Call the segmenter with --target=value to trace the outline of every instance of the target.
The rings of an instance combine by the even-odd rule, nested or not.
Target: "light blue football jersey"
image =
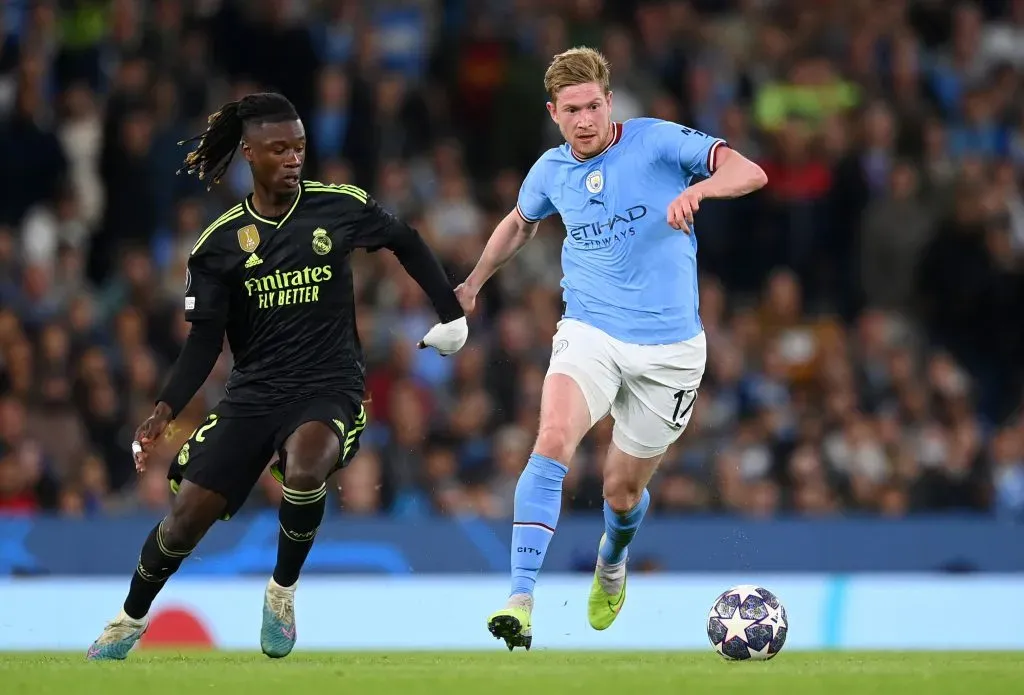
[[[696,235],[671,228],[667,222],[667,206],[697,177],[710,177],[716,150],[724,141],[672,122],[646,117],[613,124],[613,142],[600,154],[585,160],[578,159],[567,143],[544,153],[532,167],[520,189],[517,208],[526,221],[538,221],[556,213],[561,216],[566,232],[562,250],[564,317],[575,319],[595,327],[624,342],[647,345],[677,343],[694,337],[703,330],[699,315]]]

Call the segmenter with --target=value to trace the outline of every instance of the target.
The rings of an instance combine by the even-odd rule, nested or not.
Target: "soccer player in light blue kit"
[[[553,340],[552,356],[543,389],[538,438],[516,488],[511,549],[512,587],[506,606],[489,617],[488,630],[510,648],[531,646],[533,597],[536,580],[559,517],[564,475],[583,436],[610,412],[614,419],[613,437],[604,468],[604,529],[588,605],[588,619],[594,629],[605,630],[616,619],[625,599],[627,550],[651,502],[646,487],[667,449],[687,426],[705,368],[706,343],[699,315],[694,214],[704,198],[735,198],[764,187],[767,178],[760,167],[729,148],[723,141],[675,123],[646,118],[612,122],[608,64],[601,54],[589,48],[576,48],[555,56],[544,77],[550,100],[546,107],[567,142],[544,153],[531,169],[521,187],[517,207],[496,227],[476,267],[456,292],[466,312],[472,311],[481,286],[533,236],[540,220],[558,213],[567,231],[562,250],[564,312]]]

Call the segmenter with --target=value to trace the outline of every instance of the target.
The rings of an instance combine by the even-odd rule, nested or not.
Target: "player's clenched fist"
[[[667,214],[667,220],[670,226],[683,231],[687,234],[691,233],[695,214],[699,209],[699,205],[704,196],[696,187],[686,189],[670,203]]]
[[[171,419],[171,411],[166,403],[159,402],[153,412],[139,427],[136,432],[132,447],[134,461],[137,472],[141,472],[145,470],[147,458],[155,442],[163,433]]]

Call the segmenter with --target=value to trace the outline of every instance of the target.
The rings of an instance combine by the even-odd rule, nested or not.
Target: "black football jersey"
[[[355,324],[354,291],[349,255],[359,247],[372,251],[385,247],[403,232],[402,223],[355,186],[303,181],[290,211],[274,220],[257,215],[249,197],[220,216],[202,233],[193,248],[186,268],[185,317],[190,321],[219,318],[226,321],[226,332],[234,363],[223,404],[238,413],[261,413],[295,401],[339,395],[361,396],[364,388],[363,356]]]

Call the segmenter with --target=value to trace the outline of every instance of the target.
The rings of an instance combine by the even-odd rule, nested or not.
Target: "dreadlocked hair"
[[[229,166],[241,141],[245,125],[295,120],[299,118],[294,106],[286,97],[277,93],[257,93],[245,96],[240,100],[226,103],[219,110],[208,117],[208,126],[203,133],[178,143],[182,145],[198,142],[194,150],[185,157],[183,166],[177,173],[196,174],[200,180],[211,180],[208,189],[219,182]]]

